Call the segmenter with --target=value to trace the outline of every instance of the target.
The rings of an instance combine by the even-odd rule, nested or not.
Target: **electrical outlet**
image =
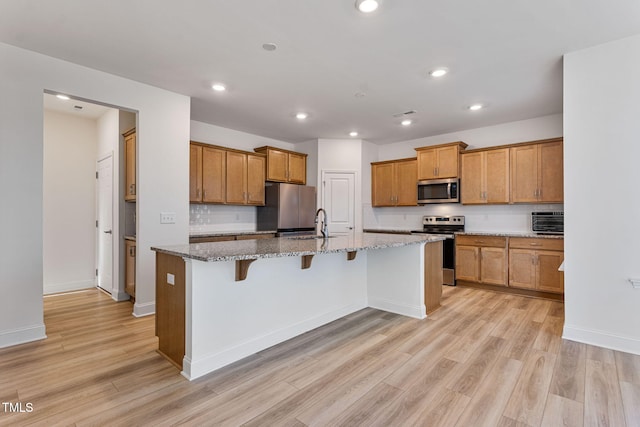
[[[176,221],[176,213],[174,212],[161,212],[160,215],[160,223],[163,224],[174,224]]]
[[[175,278],[174,274],[168,273],[167,274],[167,283],[170,285],[175,285]]]

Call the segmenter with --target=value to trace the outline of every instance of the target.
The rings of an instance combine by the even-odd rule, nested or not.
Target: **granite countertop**
[[[136,236],[126,235],[124,236],[124,240],[135,241],[136,241]]]
[[[243,240],[156,247],[150,248],[155,251],[202,261],[232,261],[265,258],[310,255],[329,253],[349,252],[361,250],[391,248],[444,240],[444,237],[423,235],[403,235],[355,233],[350,235],[340,236],[333,236],[326,239],[309,238],[310,236],[298,236],[251,240]]]
[[[250,231],[226,231],[225,232],[221,231],[193,231],[189,233],[189,237],[212,237],[231,236],[242,235],[265,234],[275,234],[277,230],[265,231],[256,231],[254,230]]]
[[[520,233],[516,232],[456,232],[455,235],[484,236],[509,237],[537,238],[556,239],[562,239],[565,237],[562,235],[537,234],[532,232],[524,232]]]
[[[362,231],[365,232],[380,233],[401,234],[411,234],[412,230],[413,229],[403,228],[366,228]]]

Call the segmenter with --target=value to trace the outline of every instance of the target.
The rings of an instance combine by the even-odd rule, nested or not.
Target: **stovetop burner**
[[[463,232],[465,228],[465,216],[423,216],[423,232],[433,234],[450,234],[456,232]]]

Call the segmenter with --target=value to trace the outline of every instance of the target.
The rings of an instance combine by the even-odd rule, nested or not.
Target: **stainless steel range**
[[[442,236],[446,238],[443,242],[443,284],[451,286],[455,286],[455,249],[454,232],[464,232],[465,226],[465,216],[424,216],[422,221],[423,225],[423,229],[418,231],[412,231],[413,234],[434,234]]]

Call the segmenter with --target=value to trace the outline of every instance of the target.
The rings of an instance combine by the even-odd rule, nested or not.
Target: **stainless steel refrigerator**
[[[265,206],[257,207],[257,231],[269,231],[274,230],[280,234],[296,234],[315,233],[316,191],[315,187],[292,184],[267,182],[265,188]]]

